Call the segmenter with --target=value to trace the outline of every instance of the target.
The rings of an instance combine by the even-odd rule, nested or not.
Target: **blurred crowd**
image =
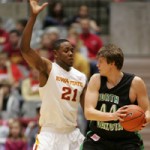
[[[24,29],[27,22],[27,18],[23,18],[18,20],[13,20],[10,27],[8,28],[6,20],[4,22],[4,18],[0,18],[0,150],[31,150],[39,129],[38,122],[41,101],[39,96],[38,89],[39,84],[38,79],[38,72],[28,66],[28,64],[24,60],[20,52],[20,40]],[[43,21],[37,21],[33,32],[31,45],[36,51],[40,56],[45,57],[54,62],[53,48],[53,44],[57,39],[62,38],[66,38],[71,42],[75,49],[74,62],[73,66],[77,69],[84,73],[87,76],[88,80],[90,76],[98,71],[96,65],[96,55],[99,49],[103,46],[103,42],[100,36],[101,34],[101,28],[92,17],[90,13],[89,7],[85,5],[80,6],[76,14],[73,14],[72,17],[67,18],[67,16],[64,12],[64,8],[62,2],[56,2],[49,5],[48,9],[47,14]],[[80,107],[79,105],[78,120],[78,125],[82,133],[85,134],[86,130],[87,124]]]

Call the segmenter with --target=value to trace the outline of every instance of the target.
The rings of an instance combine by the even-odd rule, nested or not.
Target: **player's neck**
[[[122,79],[123,75],[123,72],[119,71],[120,72],[115,72],[117,73],[112,74],[108,77],[107,78],[107,86],[108,88],[112,88],[116,86]]]
[[[71,67],[70,67],[64,63],[57,61],[55,62],[62,68],[67,71],[70,71]]]

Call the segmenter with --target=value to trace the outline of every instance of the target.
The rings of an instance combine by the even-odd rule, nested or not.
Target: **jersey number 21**
[[[79,90],[75,89],[73,90],[69,87],[63,87],[62,89],[63,93],[62,94],[61,99],[71,101],[76,101],[77,91]],[[72,95],[74,96],[71,96]]]

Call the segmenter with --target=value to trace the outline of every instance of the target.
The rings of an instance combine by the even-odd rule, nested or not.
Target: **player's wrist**
[[[109,120],[116,120],[114,113],[108,113]]]
[[[38,14],[31,13],[30,18],[36,19],[36,18]]]

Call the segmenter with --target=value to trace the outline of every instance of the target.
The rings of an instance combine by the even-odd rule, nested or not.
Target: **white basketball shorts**
[[[49,132],[43,131],[41,131],[37,136],[36,141],[34,145],[33,150],[79,150],[82,143],[83,143],[84,137],[81,133],[79,129],[77,127],[76,129],[68,133],[58,133],[47,131]]]

